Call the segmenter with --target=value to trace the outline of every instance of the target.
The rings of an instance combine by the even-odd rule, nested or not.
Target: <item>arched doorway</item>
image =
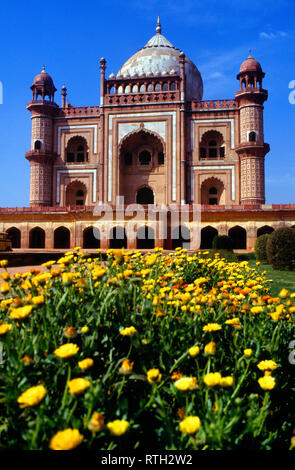
[[[155,247],[155,238],[154,229],[151,227],[145,226],[138,228],[137,235],[137,249],[154,249]]]
[[[145,205],[146,204],[154,204],[154,194],[151,188],[147,187],[143,187],[138,190],[136,196],[136,203],[139,204]]]
[[[212,159],[216,160],[217,159],[224,159],[225,155],[225,148],[223,136],[220,132],[211,130],[204,133],[201,140],[200,145],[200,159],[208,159],[208,160]]]
[[[21,234],[20,230],[14,227],[7,229],[6,231],[10,238],[12,242],[12,248],[20,248],[21,246]]]
[[[87,189],[83,182],[77,181],[73,181],[73,182],[69,184],[66,188],[66,205],[69,206],[84,206],[86,203]]]
[[[152,204],[155,198],[149,187],[152,174],[153,183],[153,187],[157,189],[155,194],[157,203],[166,203],[166,178],[165,163],[166,159],[165,152],[165,143],[161,136],[154,132],[143,127],[128,134],[120,141],[119,148],[120,169],[119,174],[119,181],[120,195],[124,197],[124,204],[131,204],[135,202],[142,204]],[[138,190],[139,183],[143,188]],[[144,186],[147,189],[143,190]]]
[[[218,235],[218,231],[214,227],[208,226],[201,230],[201,244],[200,248],[203,249],[210,249],[212,248],[213,240],[216,235]]]
[[[110,232],[110,248],[119,249],[123,248],[127,248],[127,238],[126,231],[124,227],[116,226],[118,227],[113,227]]]
[[[83,248],[91,249],[100,248],[100,232],[98,228],[94,227],[89,227],[84,230],[83,235]]]
[[[191,235],[190,230],[185,226],[179,226],[175,228],[174,228],[172,232],[172,249],[174,250],[178,247],[189,249],[190,245],[190,241]]]
[[[245,229],[239,226],[235,226],[229,230],[228,235],[232,238],[234,246],[234,249],[246,249],[247,245],[247,234]]]
[[[260,227],[257,231],[257,237],[258,237],[265,234],[269,234],[273,232],[274,230],[273,228],[267,225],[266,225],[262,227]]]
[[[225,192],[224,185],[222,181],[214,177],[210,177],[203,182],[201,186],[201,204],[212,205],[220,205],[225,204]]]
[[[46,248],[45,247],[45,232],[42,228],[38,227],[34,227],[29,233],[29,248],[38,249]]]
[[[61,249],[66,249],[70,248],[70,230],[65,227],[58,227],[54,232],[54,248]]]

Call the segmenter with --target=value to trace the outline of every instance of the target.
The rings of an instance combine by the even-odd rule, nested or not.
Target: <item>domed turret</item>
[[[243,62],[240,67],[239,73],[236,78],[240,80],[240,89],[247,88],[250,86],[256,88],[257,86],[262,87],[262,80],[265,75],[260,64],[251,54],[251,49],[249,55]]]
[[[46,66],[43,66],[42,71],[34,78],[33,83],[31,87],[31,89],[33,93],[33,101],[37,100],[40,95],[43,102],[48,95],[49,101],[54,101],[54,94],[56,91],[56,89],[54,85],[53,80],[50,75],[46,72],[45,67]]]
[[[156,28],[156,34],[147,42],[145,46],[138,51],[127,60],[120,69],[117,76],[133,76],[136,74],[140,76],[155,76],[174,73],[180,75],[180,69],[179,56],[181,51],[172,45],[162,34],[159,16]],[[203,82],[199,71],[193,62],[189,58],[185,57],[186,91],[186,96],[188,100],[201,100],[203,93]]]

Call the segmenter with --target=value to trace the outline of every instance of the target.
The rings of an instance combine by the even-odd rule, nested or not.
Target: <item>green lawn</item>
[[[278,295],[282,288],[285,288],[291,292],[295,292],[295,271],[284,271],[273,269],[271,265],[265,264],[261,264],[260,266],[256,266],[256,261],[252,260],[249,260],[249,265],[256,268],[260,272],[266,271],[267,278],[273,281],[272,284],[271,295],[276,296]]]

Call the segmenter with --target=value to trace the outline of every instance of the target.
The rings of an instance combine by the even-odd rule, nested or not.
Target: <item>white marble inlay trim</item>
[[[87,170],[57,170],[57,187],[56,200],[58,204],[60,201],[60,178],[62,174],[67,174],[70,176],[73,174],[82,174],[80,173],[87,174],[92,174],[93,176],[93,193],[92,197],[93,201],[91,202],[95,203],[96,201],[96,177],[97,173],[96,169],[92,169]]]
[[[223,165],[225,166],[217,165],[208,165],[204,166],[200,165],[201,166],[192,166],[191,181],[191,190],[192,196],[191,198],[193,202],[194,200],[194,170],[230,170],[231,172],[232,199],[234,202],[235,198],[235,166],[233,165]]]
[[[192,120],[191,123],[191,137],[192,151],[194,147],[195,149],[194,134],[194,123],[214,123],[229,122],[231,125],[231,149],[234,149],[235,143],[235,134],[234,123],[234,119],[209,119],[207,120]]]
[[[61,147],[61,132],[64,130],[78,129],[82,129],[93,128],[94,130],[94,141],[93,146],[95,155],[97,152],[97,141],[98,131],[98,127],[97,123],[92,125],[77,125],[63,126],[59,126],[57,127],[58,131],[58,147],[57,151],[58,155],[60,155]]]
[[[176,112],[174,111],[172,112],[144,113],[128,114],[119,114],[109,115],[109,131],[113,130],[112,129],[112,122],[114,118],[121,117],[141,117],[172,116],[172,200],[176,202]],[[109,137],[108,160],[108,202],[112,201],[112,136],[110,133]],[[144,125],[148,124],[148,123],[144,123]],[[149,124],[151,124],[150,120]]]

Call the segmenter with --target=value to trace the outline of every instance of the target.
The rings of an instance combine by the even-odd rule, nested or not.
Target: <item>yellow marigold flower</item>
[[[158,383],[160,382],[162,378],[162,374],[160,373],[159,369],[153,368],[147,371],[147,379],[150,384]]]
[[[22,408],[34,406],[39,404],[45,396],[47,392],[45,387],[42,385],[39,385],[32,387],[23,392],[18,398],[17,401],[19,404],[20,408]]]
[[[81,370],[86,370],[91,367],[93,366],[94,362],[92,358],[86,358],[78,362],[78,365]]]
[[[284,288],[280,291],[279,295],[280,296],[278,297],[285,298],[289,296],[289,291],[286,289]]]
[[[87,380],[83,378],[77,378],[70,380],[67,384],[69,389],[69,393],[74,395],[83,393],[90,385],[90,382]]]
[[[63,331],[64,336],[68,338],[73,338],[77,336],[77,331],[75,327],[71,326],[68,326],[64,328]]]
[[[83,440],[84,436],[80,434],[79,430],[69,428],[64,430],[57,433],[51,438],[49,446],[51,450],[71,450],[75,448],[79,445],[80,445]]]
[[[157,255],[151,254],[153,255],[149,255],[145,257],[145,261],[148,266],[152,265],[156,262],[157,258]]]
[[[260,363],[256,366],[261,370],[273,370],[277,368],[277,363],[275,361],[271,360],[266,360],[259,362]]]
[[[263,311],[263,307],[261,306],[253,306],[250,311],[251,311],[252,314],[258,314],[262,312]]]
[[[35,361],[27,354],[26,353],[20,361],[24,363],[26,365],[33,363]]]
[[[75,279],[75,273],[67,272],[63,273],[62,274],[62,280],[63,284],[67,286],[72,284],[74,279]]]
[[[93,432],[97,432],[101,431],[104,427],[104,417],[101,413],[97,412],[94,412],[92,415],[91,419],[88,424],[88,429],[92,431]]]
[[[125,328],[120,331],[120,334],[124,336],[129,336],[136,333],[137,331],[134,326],[130,326]]]
[[[214,355],[216,351],[216,343],[212,341],[205,345],[204,350],[205,354],[212,355]]]
[[[111,433],[112,434],[116,436],[120,436],[126,433],[126,432],[129,427],[129,422],[125,420],[121,420],[117,419],[107,424],[107,427]]]
[[[219,385],[221,381],[221,374],[218,372],[214,372],[216,373],[211,372],[211,373],[206,374],[203,379],[204,383],[209,387],[213,387]]]
[[[234,378],[231,376],[227,376],[225,377],[221,377],[220,382],[220,386],[226,388],[226,387],[230,387],[233,386]]]
[[[132,362],[128,359],[124,359],[119,369],[120,374],[125,375],[130,375],[132,373],[133,369],[134,362]]]
[[[54,351],[54,354],[59,357],[62,358],[66,358],[70,357],[74,355],[78,352],[79,348],[76,344],[71,343],[67,343],[67,344],[62,345]]]
[[[182,433],[192,435],[190,434],[194,434],[200,429],[201,423],[200,418],[197,416],[188,416],[182,420],[179,425],[179,428]]]
[[[42,293],[41,295],[32,297],[32,299],[31,300],[34,305],[40,305],[44,303],[45,299],[44,300],[44,296]]]
[[[6,267],[8,264],[8,260],[1,260],[0,263],[0,267]]]
[[[225,325],[226,324],[234,326],[239,325],[240,319],[237,317],[230,319],[225,321]]]
[[[6,271],[0,275],[0,278],[4,280],[5,281],[9,280],[10,278],[10,273]]]
[[[106,271],[106,268],[97,267],[99,268],[94,268],[92,271],[92,276],[93,280],[97,280],[99,278],[103,276]]]
[[[26,306],[15,308],[13,308],[11,309],[10,318],[17,319],[21,319],[25,318],[30,314],[32,309],[32,305],[26,305]]]
[[[194,346],[190,348],[189,351],[189,355],[192,357],[194,357],[198,355],[200,351],[200,350],[199,346]]]
[[[1,293],[5,294],[9,292],[10,288],[10,284],[7,282],[5,281],[1,283]]]
[[[5,334],[11,330],[12,326],[11,324],[7,324],[3,323],[4,324],[0,324],[0,335],[4,335]]]
[[[187,377],[185,376],[180,378],[174,382],[174,386],[179,390],[182,391],[193,390],[198,388],[196,377]]]
[[[110,250],[110,254],[117,260],[121,260],[123,258],[124,254],[124,248],[120,249],[114,249]]]
[[[181,375],[183,375],[181,371],[174,371],[170,378],[170,379],[175,381],[176,380],[177,380],[183,376]]]
[[[81,328],[81,332],[83,333],[87,333],[89,331],[89,327],[88,326],[84,326]]]
[[[265,375],[265,376],[258,379],[258,382],[260,386],[263,390],[271,390],[275,387],[276,383],[274,378],[273,377],[269,375]]]
[[[261,262],[257,261],[256,264],[258,266],[260,266]]]
[[[244,348],[244,352],[243,350],[245,356],[248,357],[252,356],[253,352],[251,348],[246,348],[245,350]]]
[[[207,331],[209,332],[221,330],[222,328],[219,324],[215,323],[209,323],[203,327],[203,331]]]

